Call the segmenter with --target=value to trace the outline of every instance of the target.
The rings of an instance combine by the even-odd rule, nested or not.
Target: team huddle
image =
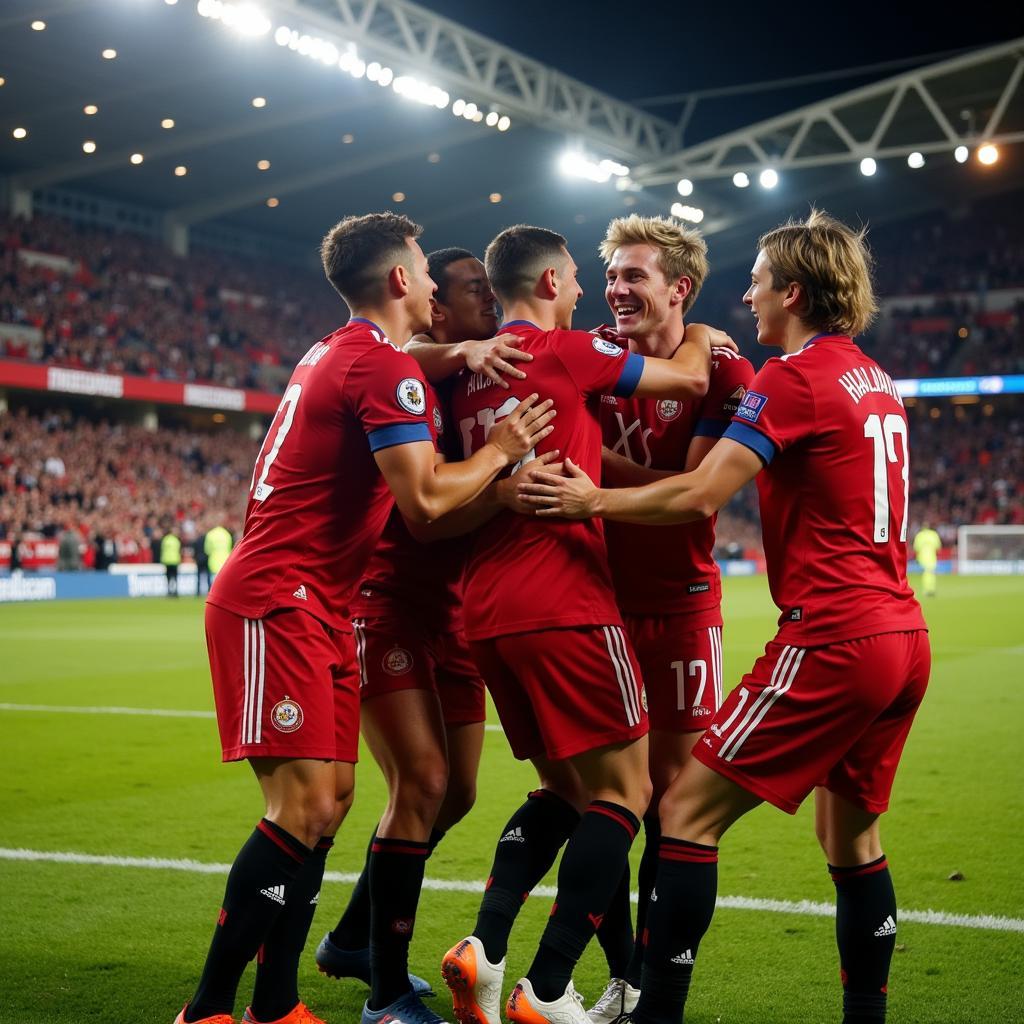
[[[233,863],[200,983],[174,1024],[233,1024],[239,978],[256,958],[255,990],[241,1020],[250,1024],[324,1024],[299,998],[297,977],[330,848],[351,802],[360,729],[388,784],[389,797],[347,907],[314,953],[321,972],[370,986],[360,1024],[439,1024],[429,982],[408,973],[408,954],[427,857],[473,806],[489,691],[514,757],[532,762],[538,783],[500,831],[473,933],[458,937],[440,962],[457,1023],[584,1024],[680,1024],[699,947],[716,907],[718,844],[732,823],[764,800],[792,814],[813,790],[817,835],[835,883],[843,1024],[884,1022],[898,911],[879,832],[903,746],[928,682],[930,656],[925,623],[906,578],[908,435],[905,410],[890,377],[853,343],[876,311],[864,235],[818,212],[763,235],[744,301],[756,318],[758,343],[782,349],[757,374],[725,333],[685,321],[707,274],[707,247],[697,232],[660,217],[614,219],[601,246],[612,324],[588,332],[571,329],[581,289],[565,237],[541,227],[511,226],[489,243],[483,263],[466,249],[420,250],[418,225],[392,213],[345,218],[322,241],[323,269],[353,315],[298,362],[254,466],[243,538],[215,579],[206,605],[206,632],[224,760],[250,760],[267,810]],[[738,685],[723,699],[721,578],[713,557],[715,512],[756,477],[771,594],[780,611],[779,632]],[[555,902],[527,971],[506,987],[506,946],[520,908],[562,852]],[[608,961],[609,984],[589,1010],[572,985],[573,969],[595,934]],[[628,851],[643,829],[636,922],[631,919]]]

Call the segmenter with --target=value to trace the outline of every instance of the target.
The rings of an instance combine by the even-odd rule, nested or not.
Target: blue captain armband
[[[627,354],[625,364],[612,392],[614,396],[626,398],[631,397],[642,375],[644,366],[644,358],[639,354],[631,352]]]
[[[424,441],[433,442],[432,434],[426,422],[409,422],[375,429],[367,434],[369,445],[372,452],[399,445],[412,442]]]
[[[758,430],[745,424],[733,421],[728,427],[722,436],[737,442],[754,451],[766,465],[770,464],[777,451],[776,445],[765,435]]]

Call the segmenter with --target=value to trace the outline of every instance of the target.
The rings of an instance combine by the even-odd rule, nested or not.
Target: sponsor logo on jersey
[[[404,674],[410,671],[414,662],[412,655],[405,649],[396,646],[387,652],[382,660],[382,668],[390,675],[396,676]]]
[[[700,581],[702,582],[693,583],[688,586],[688,593],[693,594],[702,593],[710,591],[710,583],[707,581]]]
[[[304,585],[300,585],[293,593],[293,597],[300,600],[307,601],[307,594],[306,589]]]
[[[723,403],[723,410],[730,415],[736,414],[739,405],[746,393],[746,389],[743,385],[739,385]]]
[[[443,432],[443,427],[444,427],[442,414],[439,408],[435,406],[433,412],[433,420],[435,429],[439,435]]]
[[[274,728],[283,733],[290,733],[299,729],[303,723],[303,713],[301,707],[294,701],[287,697],[275,704],[271,712],[271,720]]]
[[[710,713],[709,709],[699,705],[691,709],[692,716],[696,718],[708,716]]]
[[[426,398],[423,383],[415,378],[405,378],[399,384],[396,391],[396,395],[399,405],[408,412],[417,415],[422,415],[426,408]]]
[[[526,840],[522,833],[522,827],[517,827],[505,833],[505,834],[499,842],[499,846],[502,843],[509,842],[524,843]]]
[[[875,937],[886,937],[896,935],[896,923],[892,915],[888,915],[886,919],[878,929],[873,932]]]
[[[802,607],[795,607],[790,610],[787,617],[790,622],[800,622],[803,618],[803,612]]]
[[[283,906],[285,903],[285,886],[281,884],[259,890],[261,894],[266,896],[275,902]]]
[[[682,411],[683,403],[676,400],[667,399],[659,401],[656,406],[657,415],[662,420],[667,422],[676,419]]]
[[[600,353],[607,356],[614,357],[622,355],[624,351],[621,347],[613,342],[604,339],[600,337],[595,337],[592,343],[595,350]]]
[[[768,396],[752,391],[747,391],[739,403],[735,415],[742,419],[752,423],[757,421],[768,400]]]
[[[682,953],[672,958],[670,962],[682,965],[693,965],[694,959],[691,949],[687,949]]]

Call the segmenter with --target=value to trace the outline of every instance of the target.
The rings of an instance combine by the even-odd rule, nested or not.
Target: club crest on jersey
[[[656,406],[657,415],[662,420],[667,422],[676,419],[682,411],[683,403],[677,400],[666,399],[658,402]]]
[[[746,393],[746,389],[743,385],[739,385],[723,403],[723,410],[730,415],[736,414],[739,405]]]
[[[619,345],[600,337],[595,337],[592,342],[594,349],[600,353],[612,357],[620,356],[624,351]]]
[[[287,697],[274,705],[271,712],[271,720],[274,728],[283,733],[290,733],[299,729],[303,723],[304,716],[301,708],[298,703]]]
[[[735,415],[742,419],[752,423],[757,421],[768,400],[768,396],[754,391],[747,391],[739,403]]]
[[[411,414],[422,415],[426,408],[426,399],[423,383],[415,378],[406,378],[401,381],[397,387],[396,396],[401,407]]]
[[[443,422],[443,418],[440,409],[435,406],[433,412],[433,420],[435,429],[439,435],[443,432],[444,425]]]
[[[382,660],[382,667],[387,674],[394,676],[401,675],[410,671],[413,665],[413,657],[408,651],[396,646],[387,652]]]

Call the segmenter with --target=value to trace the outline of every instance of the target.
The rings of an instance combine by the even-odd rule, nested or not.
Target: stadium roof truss
[[[909,155],[913,150],[926,154],[981,142],[1008,143],[1024,141],[1024,37],[901,74],[645,162],[632,168],[631,177],[644,186],[665,185],[684,176],[694,181],[730,177],[738,172],[755,173],[768,166],[778,171],[818,168],[854,162],[864,157],[883,158]]]

